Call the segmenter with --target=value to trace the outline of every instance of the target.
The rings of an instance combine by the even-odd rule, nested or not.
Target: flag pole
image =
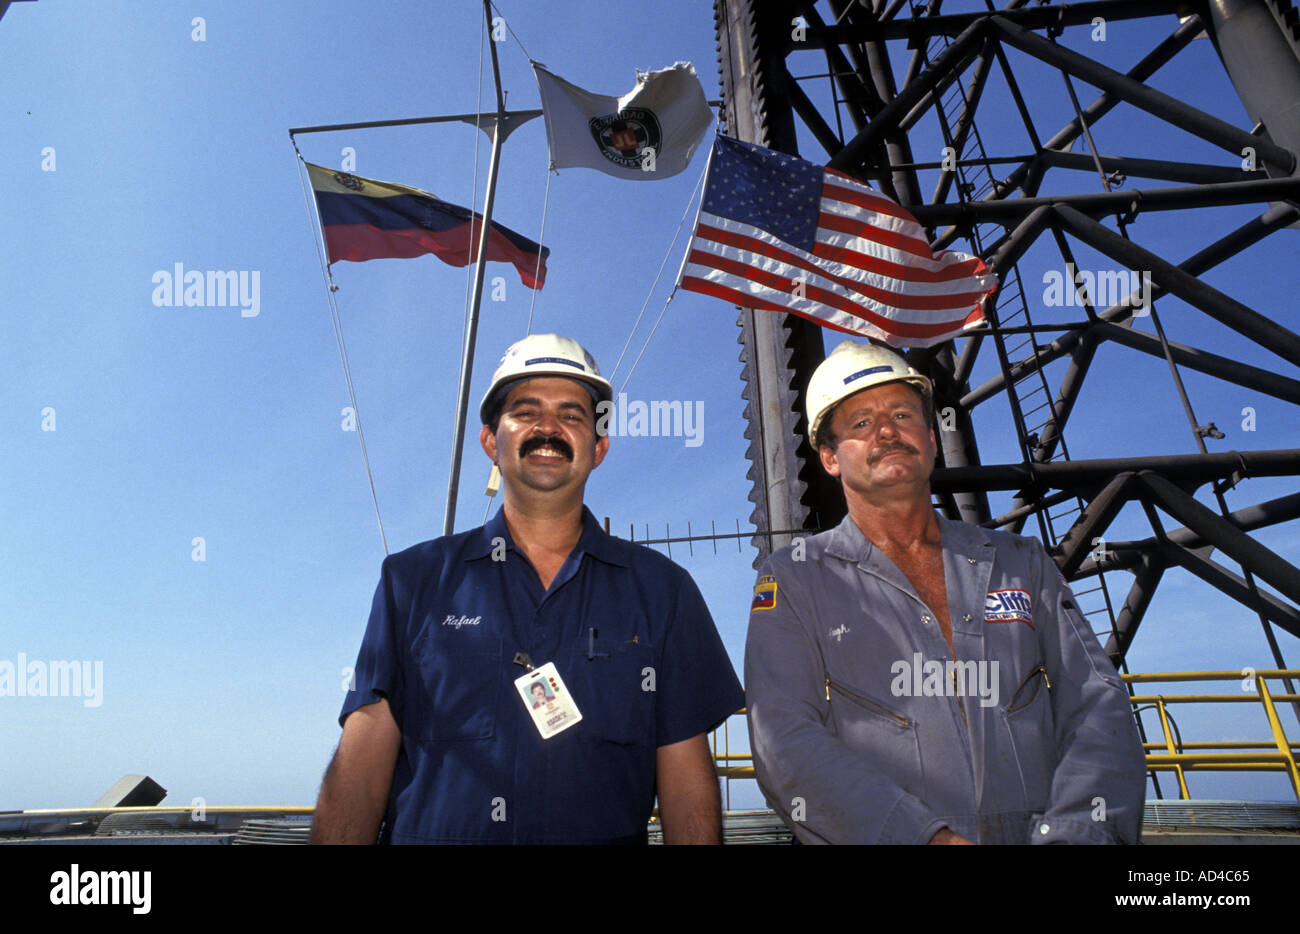
[[[451,467],[445,508],[443,534],[450,535],[454,530],[460,472],[480,306],[485,273],[485,264],[499,164],[499,157],[508,118],[506,114],[495,41],[490,34],[492,26],[490,0],[484,0],[484,11],[489,31],[489,44],[497,102],[497,114],[494,120],[490,161],[477,255],[471,307],[464,340]]]

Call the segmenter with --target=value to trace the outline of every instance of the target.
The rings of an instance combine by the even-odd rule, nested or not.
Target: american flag
[[[680,287],[721,298],[744,307],[797,313],[830,328],[872,338],[896,346],[931,346],[947,340],[984,321],[981,301],[997,287],[996,278],[979,258],[951,251],[934,254],[918,222],[895,202],[844,174],[762,147],[719,135],[714,144],[694,236],[679,277]]]

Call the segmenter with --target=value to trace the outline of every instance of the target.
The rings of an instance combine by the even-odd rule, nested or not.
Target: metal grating
[[[308,845],[312,822],[311,816],[271,819],[252,819],[243,822],[232,841],[233,845]]]
[[[1233,831],[1288,831],[1300,834],[1300,804],[1268,802],[1263,803],[1225,800],[1162,800],[1146,802],[1144,817],[1144,832],[1161,830],[1190,829]]]
[[[793,834],[775,812],[770,810],[731,810],[722,812],[724,845],[789,844],[793,843]],[[657,820],[650,823],[648,829],[648,842],[652,845],[662,845],[662,826]]]
[[[176,819],[170,815],[158,815],[143,813],[110,813],[102,819],[95,830],[97,836],[133,834],[167,834],[179,832]]]

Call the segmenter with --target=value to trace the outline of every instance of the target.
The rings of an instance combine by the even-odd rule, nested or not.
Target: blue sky
[[[310,804],[335,741],[345,670],[354,662],[383,552],[355,433],[341,429],[348,402],[289,127],[477,111],[482,9],[474,3],[217,2],[184,9],[162,2],[41,3],[15,3],[0,23],[0,171],[11,238],[0,267],[3,486],[0,490],[0,659],[101,660],[103,703],[89,708],[82,698],[0,697],[0,809],[87,806],[125,772],[147,773],[169,790],[167,804]],[[399,550],[441,531],[468,273],[428,258],[336,264],[337,297],[390,549]],[[678,294],[626,387],[630,399],[704,403],[703,443],[689,447],[681,437],[619,438],[588,486],[587,503],[619,533],[745,528],[749,511],[735,309],[701,295]],[[631,184],[576,168],[552,176],[546,219],[550,277],[535,306],[533,330],[574,335],[611,371],[704,169],[705,146],[682,175]],[[641,70],[694,61],[709,98],[720,96],[710,4],[617,2],[505,3],[500,7],[517,37],[498,44],[509,107],[539,106],[527,55],[594,93],[623,94]],[[1066,435],[1073,458],[1195,451],[1163,363],[1105,347]],[[307,160],[336,167],[351,148],[357,174],[424,188],[453,203],[479,205],[487,166],[487,140],[468,125],[437,125],[300,136]],[[1134,671],[1271,666],[1256,618],[1177,571],[1169,573],[1129,658]],[[1198,415],[1229,433],[1215,450],[1299,447],[1295,419],[1282,404],[1185,372]],[[749,545],[671,549],[700,584],[738,669],[753,578]],[[1294,234],[1288,232],[1205,276],[1217,288],[1294,326]],[[547,161],[542,120],[520,127],[504,150],[495,219],[535,239],[542,220]],[[258,272],[259,314],[228,307],[155,307],[153,275],[181,263],[188,269]],[[1234,165],[1232,155],[1120,110],[1095,131],[1102,151]],[[1141,217],[1132,236],[1177,262],[1259,211],[1252,207]],[[1151,81],[1243,127],[1249,124],[1207,41]],[[506,282],[504,302],[485,302],[472,389],[478,400],[504,347],[524,334],[531,296],[507,265],[491,266]],[[1158,306],[1171,337],[1289,373],[1290,366],[1174,300]],[[1077,29],[1061,40],[1123,69],[1177,24],[1111,26],[1103,48]],[[1282,776],[1229,777],[1193,775],[1196,795],[1288,799]],[[457,529],[482,521],[487,464],[470,428]],[[1018,461],[1004,399],[978,410],[984,462]],[[1025,83],[1046,137],[1064,121],[1059,74]],[[1262,714],[1233,707],[1195,737],[1265,738]],[[684,245],[680,239],[614,384],[620,386],[661,308]],[[1013,115],[992,110],[980,128],[989,151],[1023,152]],[[1061,265],[1044,247],[1033,250],[1020,271],[1033,301],[1044,270]],[[1232,508],[1291,492],[1286,481],[1250,481]],[[1286,526],[1258,537],[1294,561],[1300,550]],[[1122,515],[1114,537],[1150,534],[1133,510]],[[758,804],[752,785],[733,787],[733,805]],[[1083,268],[1114,266],[1077,246]],[[491,79],[484,52],[482,109],[490,107]],[[1243,408],[1256,409],[1255,433],[1242,432]],[[1043,320],[1071,319],[1075,309],[1045,309]],[[975,374],[983,382],[996,365],[987,353]],[[1197,717],[1179,717],[1186,739]],[[804,155],[825,161],[810,139]]]

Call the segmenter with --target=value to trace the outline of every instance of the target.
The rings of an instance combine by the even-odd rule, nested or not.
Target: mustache
[[[901,451],[912,454],[920,454],[914,447],[904,442],[899,441],[892,444],[887,447],[879,448],[872,452],[869,462],[873,463],[877,462],[886,455],[895,451]]]
[[[570,445],[561,436],[536,436],[526,440],[521,444],[519,457],[523,458],[533,451],[543,447],[550,447],[557,451],[569,460],[573,461],[574,453]]]

